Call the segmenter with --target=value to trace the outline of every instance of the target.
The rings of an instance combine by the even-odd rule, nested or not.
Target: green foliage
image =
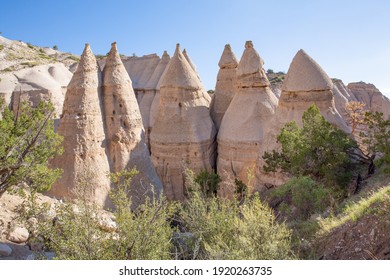
[[[290,232],[284,224],[279,224],[275,221],[273,213],[271,209],[260,201],[260,198],[256,195],[250,199],[247,198],[240,201],[234,200],[229,200],[214,196],[208,197],[202,194],[200,187],[196,187],[195,177],[193,172],[187,169],[185,172],[186,176],[186,187],[195,190],[190,192],[187,201],[181,204],[180,210],[177,219],[181,221],[182,231],[191,233],[193,237],[186,241],[187,252],[184,257],[190,259],[286,259],[295,258],[290,248]]]
[[[3,44],[0,44],[0,51],[2,51],[5,47]]]
[[[348,137],[345,133],[328,122],[324,118],[320,113],[319,109],[313,104],[302,116],[303,127],[301,128],[294,122],[287,123],[282,129],[276,140],[281,144],[281,151],[266,152],[263,157],[266,163],[263,169],[267,172],[274,172],[280,170],[287,172],[295,176],[311,176],[316,179],[324,181],[329,185],[335,185],[345,187],[351,179],[354,163],[350,154],[357,146],[356,142]]]
[[[67,57],[67,59],[76,60],[74,61],[78,61],[81,59],[79,57],[72,55],[71,55]]]
[[[372,154],[381,156],[376,162],[379,166],[384,165],[384,173],[390,174],[390,119],[385,120],[383,117],[383,113],[377,112],[366,112],[364,119],[364,122],[367,126],[367,131],[360,132],[360,136],[363,138],[363,142],[367,147],[368,151]]]
[[[272,69],[268,69],[267,72],[267,74],[274,74],[274,71]]]
[[[110,175],[116,187],[111,194],[111,198],[115,207],[113,215],[116,222],[116,228],[107,229],[104,225],[104,215],[110,214],[98,209],[97,205],[87,200],[94,186],[90,184],[90,178],[93,174],[86,175],[80,179],[75,194],[77,198],[74,202],[58,203],[51,211],[47,205],[38,205],[34,192],[20,210],[21,215],[26,223],[34,239],[42,239],[45,243],[45,249],[54,251],[57,259],[69,260],[128,259],[171,259],[172,241],[173,230],[170,226],[170,221],[176,206],[169,203],[162,197],[147,198],[145,203],[132,212],[131,207],[131,200],[128,196],[130,182],[137,171],[134,169],[129,171],[124,171]],[[32,226],[30,222],[33,217],[39,222]],[[52,213],[51,217],[46,213]]]
[[[213,171],[209,172],[207,170],[203,170],[197,175],[196,176],[194,180],[200,187],[201,192],[206,196],[208,197],[212,196],[216,196],[219,188],[219,184],[221,180],[219,175]]]
[[[281,206],[284,206],[277,209],[287,215],[291,214],[291,208],[295,209],[294,217],[302,219],[309,218],[312,214],[321,212],[331,205],[332,200],[330,198],[330,191],[307,176],[293,178],[283,185],[275,189],[271,193],[271,197],[281,199],[283,202]]]
[[[56,45],[54,45],[53,48],[53,50],[58,50],[58,46]]]
[[[35,48],[31,43],[27,43],[28,48],[33,49]]]
[[[60,169],[51,169],[48,165],[48,161],[57,155],[62,153],[61,143],[63,138],[54,132],[54,106],[50,103],[41,102],[35,109],[31,107],[26,103],[21,103],[18,109],[18,114],[14,114],[7,106],[3,106],[4,101],[0,99],[0,108],[2,108],[0,123],[0,197],[8,189],[12,186],[24,182],[32,188],[39,191],[48,190],[62,172]]]
[[[165,198],[153,196],[151,198],[147,197],[145,203],[141,205],[134,211],[131,210],[131,200],[129,197],[131,180],[138,172],[134,169],[129,171],[125,170],[111,175],[111,179],[116,185],[111,194],[112,201],[116,208],[114,212],[118,227],[118,233],[119,237],[116,246],[115,259],[170,259],[171,255],[172,245],[170,241],[174,231],[170,226],[170,221],[172,218],[176,208],[175,204],[167,202]]]
[[[240,205],[234,200],[227,200],[215,197],[204,197],[199,192],[195,192],[183,206],[180,212],[180,216],[188,232],[194,233],[194,237],[188,245],[190,249],[190,258],[195,259],[288,259],[295,258],[290,248],[290,232],[284,224],[278,224],[275,220],[272,212],[266,205],[262,203],[257,195]]]

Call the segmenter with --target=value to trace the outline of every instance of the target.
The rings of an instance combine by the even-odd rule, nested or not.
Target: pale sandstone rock
[[[223,118],[218,135],[218,163],[217,161],[218,173],[224,182],[232,178],[237,178],[248,184],[248,172],[254,173],[257,157],[265,135],[264,132],[267,123],[272,116],[277,105],[277,99],[269,87],[269,82],[265,74],[263,67],[263,61],[253,46],[252,41],[246,42],[245,49],[237,69],[238,76],[237,81],[238,88]],[[227,183],[223,183],[220,193],[223,196],[230,196],[234,191],[228,187]]]
[[[29,233],[27,229],[26,228],[17,226],[11,229],[7,237],[8,240],[15,243],[23,243],[27,241],[29,237]]]
[[[157,84],[156,89],[156,93],[151,106],[149,118],[149,123],[151,130],[153,127],[155,122],[159,111],[160,105],[160,90],[161,84],[163,80],[168,69],[169,64],[170,60],[169,60]]]
[[[260,190],[269,185],[279,185],[284,183],[289,178],[284,174],[278,173],[268,174],[263,171],[264,160],[262,158],[265,151],[270,151],[279,149],[280,147],[276,140],[277,135],[279,134],[282,127],[288,122],[295,121],[298,125],[302,125],[302,115],[312,104],[316,104],[327,121],[331,122],[347,133],[351,132],[350,128],[346,123],[336,108],[333,93],[333,83],[323,69],[309,56],[301,49],[295,56],[290,66],[282,88],[283,90],[280,97],[278,106],[273,117],[270,121],[265,132],[266,137],[260,150],[257,163],[255,189]]]
[[[151,161],[147,147],[144,141],[144,131],[140,112],[132,87],[132,83],[118,53],[115,42],[113,43],[107,59],[103,73],[103,98],[106,134],[106,138],[108,145],[109,162],[111,167],[111,172],[118,172],[128,168],[136,167],[140,173],[133,178],[133,184],[131,192],[134,207],[138,206],[150,192],[153,185],[157,193],[163,189],[161,183],[158,178]]]
[[[332,89],[332,92],[334,97],[335,105],[337,110],[344,119],[346,119],[346,107],[347,103],[353,101],[357,101],[355,97],[351,91],[347,88],[341,80],[337,79],[332,79],[334,86]]]
[[[152,159],[158,174],[163,182],[165,195],[170,199],[181,200],[185,199],[184,180],[184,171],[185,165],[196,173],[202,170],[210,170],[214,167],[215,161],[215,137],[216,131],[209,114],[209,103],[210,98],[203,88],[202,84],[177,45],[175,53],[170,62],[167,70],[161,83],[160,92],[160,108],[150,136]]]
[[[215,124],[217,130],[219,130],[223,117],[231,102],[237,90],[236,87],[237,73],[238,61],[229,44],[227,44],[224,49],[218,65],[219,65],[220,69],[218,73],[214,96],[211,105],[211,116]]]
[[[61,63],[53,63],[55,64],[42,65],[24,69],[15,72],[14,75],[18,79],[18,83],[13,92],[13,102],[12,106],[15,113],[19,107],[19,103],[24,101],[28,102],[31,106],[35,107],[42,101],[51,101],[54,106],[57,119],[62,112],[63,104],[67,87],[72,77],[72,73]]]
[[[76,189],[78,188],[79,182],[87,180],[88,188],[88,198],[95,202],[102,207],[106,206],[110,206],[108,195],[110,188],[110,183],[107,175],[110,170],[106,153],[107,153],[101,106],[101,74],[94,56],[88,43],[86,45],[77,69],[69,83],[65,98],[63,110],[58,129],[58,134],[64,137],[63,145],[64,149],[64,153],[60,156],[56,157],[52,162],[52,167],[63,168],[63,173],[60,179],[55,182],[50,191],[49,194],[58,198],[74,198]]]
[[[143,97],[144,89],[148,80],[153,73],[154,70],[160,60],[159,56],[155,54],[148,54],[150,55],[145,55],[141,57],[133,56],[122,61],[132,81],[132,85],[137,98],[138,104]]]
[[[165,50],[161,59],[155,69],[152,75],[146,85],[144,95],[139,104],[142,120],[145,131],[145,141],[148,146],[149,144],[149,139],[151,130],[150,117],[151,113],[151,109],[155,96],[159,91],[157,88],[158,83],[166,67],[169,62],[170,58],[169,54]]]
[[[390,100],[384,95],[372,84],[361,82],[351,83],[347,85],[347,86],[354,95],[358,101],[366,104],[368,110],[375,112],[376,111],[383,113],[384,118],[390,118]]]

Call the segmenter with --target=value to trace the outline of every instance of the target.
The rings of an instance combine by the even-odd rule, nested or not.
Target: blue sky
[[[1,6],[0,29],[2,36],[16,40],[20,40],[41,46],[58,46],[60,50],[80,54],[86,42],[90,43],[95,54],[104,54],[108,52],[111,42],[117,41],[120,53],[141,55],[153,53],[161,54],[165,49],[172,55],[176,43],[180,43],[182,48],[186,48],[197,69],[206,89],[213,89],[215,85],[219,59],[225,44],[230,43],[237,57],[241,57],[246,40],[252,40],[256,49],[264,60],[266,69],[270,68],[276,71],[287,71],[292,58],[299,49],[303,49],[319,63],[330,77],[340,78],[346,83],[357,81],[363,81],[375,84],[378,88],[390,96],[390,1],[380,0],[354,1],[344,0],[319,1],[223,0],[180,0],[151,1],[119,0],[102,1],[80,0],[76,1],[20,0],[5,0]]]

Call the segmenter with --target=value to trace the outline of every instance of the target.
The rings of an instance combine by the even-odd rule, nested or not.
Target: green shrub
[[[204,170],[197,174],[194,180],[200,187],[201,192],[206,196],[208,197],[217,195],[218,190],[219,188],[219,184],[221,181],[220,176],[213,171],[209,172],[205,170]]]
[[[277,137],[277,141],[281,144],[281,151],[264,152],[263,158],[266,164],[263,167],[265,172],[285,171],[295,176],[310,176],[319,181],[323,181],[330,186],[340,186],[344,191],[353,174],[355,167],[355,163],[352,155],[357,146],[355,141],[349,138],[347,134],[325,120],[321,114],[317,106],[313,104],[303,115],[302,119],[303,125],[302,129],[296,122],[287,123],[282,129],[280,133]]]
[[[47,205],[38,205],[34,191],[29,199],[21,208],[20,213],[31,233],[31,238],[44,240],[45,244],[44,249],[54,251],[57,259],[71,260],[126,259],[170,259],[172,248],[171,241],[174,229],[170,228],[170,221],[176,206],[169,203],[162,197],[147,198],[145,203],[133,211],[131,209],[131,200],[128,196],[130,181],[137,172],[133,170],[111,174],[115,188],[111,194],[111,198],[115,208],[114,213],[116,224],[116,229],[108,231],[102,228],[102,211],[96,205],[87,199],[94,187],[90,183],[90,177],[94,174],[87,174],[80,179],[75,194],[77,198],[74,202],[58,203],[52,212]],[[33,226],[28,222],[33,218],[40,221]],[[48,216],[50,212],[55,213],[55,218]]]
[[[0,44],[0,51],[2,51],[5,47],[3,44]]]
[[[284,224],[278,224],[275,220],[271,209],[261,202],[257,195],[240,205],[234,200],[228,200],[215,197],[207,198],[195,192],[183,206],[180,213],[180,217],[188,232],[193,233],[194,237],[188,246],[190,247],[190,258],[195,259],[288,259],[295,258],[290,248],[290,243],[291,239],[290,232]]]
[[[296,209],[297,218],[304,219],[309,218],[313,214],[322,212],[331,204],[330,195],[330,191],[320,184],[306,176],[299,177],[293,178],[283,185],[277,188],[271,192],[271,197],[281,199],[283,200],[283,208],[281,204],[278,209],[278,210],[288,215],[291,213],[291,208]]]
[[[186,175],[186,187],[195,190],[190,192],[187,201],[181,204],[177,219],[181,222],[181,231],[187,233],[191,233],[193,237],[188,240],[186,245],[187,251],[178,258],[197,259],[290,259],[295,257],[290,247],[291,233],[285,225],[276,223],[272,210],[267,206],[261,202],[258,195],[240,200],[230,200],[214,196],[208,197],[202,194],[199,186],[196,187],[195,177],[192,171],[187,169],[185,173]]]

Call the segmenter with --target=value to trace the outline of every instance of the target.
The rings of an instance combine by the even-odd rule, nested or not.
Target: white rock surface
[[[7,237],[8,240],[15,243],[23,243],[27,241],[29,236],[29,233],[27,229],[23,227],[17,226],[13,228],[12,228],[9,233]]]

